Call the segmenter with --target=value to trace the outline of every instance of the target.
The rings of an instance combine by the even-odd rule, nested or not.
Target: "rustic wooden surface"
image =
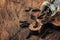
[[[18,22],[22,20],[23,21],[27,20],[26,21],[30,20],[28,19],[28,15],[27,15],[25,11],[24,13],[25,8],[29,7],[36,8],[40,8],[41,3],[45,0],[0,0],[0,40],[59,40],[60,34],[59,30],[58,32],[56,31],[54,31],[54,33],[48,36],[44,39],[42,39],[37,36],[32,36],[31,38],[27,39],[26,38],[29,32],[28,28],[21,28],[20,25],[21,23]],[[57,37],[57,35],[58,35],[58,36]]]

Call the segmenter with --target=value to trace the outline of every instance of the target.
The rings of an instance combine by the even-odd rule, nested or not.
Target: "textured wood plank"
[[[26,29],[20,27],[20,24],[19,21],[23,20],[22,21],[25,21],[26,20],[26,21],[29,21],[29,19],[28,19],[29,17],[28,16],[30,15],[28,14],[28,16],[27,16],[27,13],[24,11],[27,7],[32,7],[32,8],[40,8],[41,3],[43,2],[44,0],[0,0],[0,40],[47,40],[46,38],[45,39],[42,39],[37,36],[32,36],[30,39],[26,39],[27,35],[29,34],[29,29],[28,28],[25,28]],[[57,33],[51,34],[50,38],[48,38],[48,40],[55,40],[56,37],[59,38],[59,36],[57,37],[57,35],[59,35],[60,32],[56,32]],[[51,36],[54,36],[54,38],[52,37]],[[55,36],[56,35],[56,36]]]

